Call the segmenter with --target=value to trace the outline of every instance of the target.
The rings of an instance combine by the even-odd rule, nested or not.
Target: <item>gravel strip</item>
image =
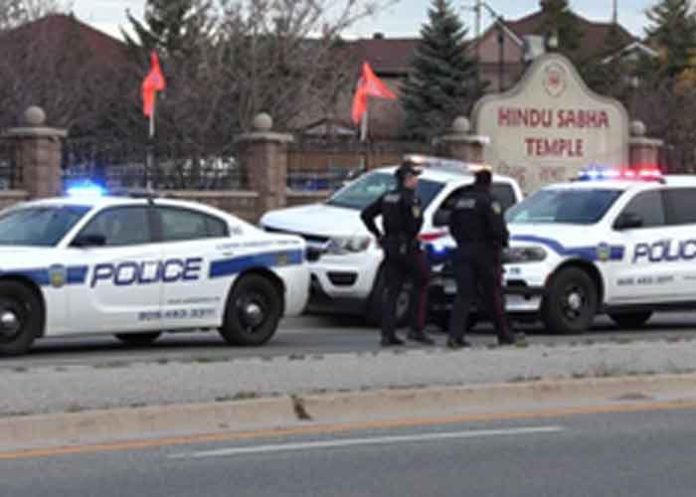
[[[199,357],[183,362],[149,363],[103,363],[87,366],[17,368],[3,372],[4,379],[0,384],[0,415],[79,411],[86,409],[219,401],[277,394],[299,394],[313,392],[511,382],[555,378],[604,377],[635,374],[670,374],[696,371],[696,341],[680,342],[613,344],[493,349],[479,348],[453,352],[441,349],[426,349],[323,356],[294,355],[269,359],[238,359],[221,361],[214,358]]]

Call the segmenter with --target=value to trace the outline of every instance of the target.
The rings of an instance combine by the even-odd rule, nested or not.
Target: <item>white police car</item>
[[[233,216],[202,204],[156,198],[139,198],[82,195],[22,203],[0,213],[0,354],[21,354],[28,350],[36,337],[115,333],[122,342],[139,345],[152,342],[164,331],[216,328],[228,343],[241,345],[262,345],[273,336],[282,315],[297,315],[303,311],[308,298],[309,272],[304,258],[305,242],[299,237],[269,234]]]
[[[381,265],[383,253],[360,219],[361,210],[387,191],[395,187],[394,171],[397,167],[384,167],[366,173],[340,190],[324,203],[271,211],[262,217],[261,224],[267,231],[297,234],[305,238],[308,245],[308,257],[312,275],[312,292],[310,304],[314,307],[366,315],[371,322],[378,323],[381,316],[381,298],[384,281]],[[424,224],[420,236],[422,241],[429,243],[448,236],[447,225],[438,225],[433,214],[473,181],[472,164],[434,157],[409,156],[424,166],[417,192],[424,207]],[[515,180],[509,177],[495,175],[493,179],[493,192],[506,209],[522,198],[520,187]],[[400,319],[407,315],[409,290],[405,289],[398,300],[397,313]]]
[[[508,295],[507,308],[510,312],[539,315],[548,329],[560,333],[582,332],[590,327],[597,313],[606,313],[621,327],[633,327],[645,324],[655,310],[696,309],[696,176],[663,176],[655,169],[614,171],[592,168],[582,173],[576,181],[545,187],[510,210],[507,215],[511,237],[511,248],[508,252],[505,279]]]

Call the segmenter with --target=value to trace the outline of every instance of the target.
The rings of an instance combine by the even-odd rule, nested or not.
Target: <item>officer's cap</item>
[[[490,185],[492,180],[492,167],[487,164],[473,164],[469,166],[470,173],[471,171],[474,175],[474,183],[478,185]]]
[[[419,168],[420,164],[413,160],[409,158],[405,158],[400,166],[395,170],[395,175],[397,179],[402,180],[408,176],[418,176],[422,174],[422,170]]]

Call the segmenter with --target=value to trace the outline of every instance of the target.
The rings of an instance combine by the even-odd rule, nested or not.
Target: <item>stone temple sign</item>
[[[629,122],[627,112],[620,102],[597,95],[588,88],[570,61],[560,54],[547,54],[536,59],[518,85],[506,93],[489,95],[478,102],[472,114],[477,135],[488,137],[490,141],[484,150],[484,160],[493,166],[496,172],[515,177],[528,193],[546,184],[570,179],[581,169],[591,164],[622,167],[628,164]]]

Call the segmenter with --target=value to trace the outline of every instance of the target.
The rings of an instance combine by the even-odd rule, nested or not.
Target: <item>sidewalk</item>
[[[181,362],[132,363],[108,362],[86,366],[18,368],[3,372],[4,381],[0,382],[0,416],[82,411],[92,409],[214,402],[269,396],[435,386],[450,386],[515,383],[545,379],[599,378],[632,375],[674,374],[696,371],[696,341],[627,343],[567,346],[531,346],[527,348],[477,348],[452,352],[444,349],[412,349],[326,356],[294,354],[286,357],[223,360],[203,357]]]

